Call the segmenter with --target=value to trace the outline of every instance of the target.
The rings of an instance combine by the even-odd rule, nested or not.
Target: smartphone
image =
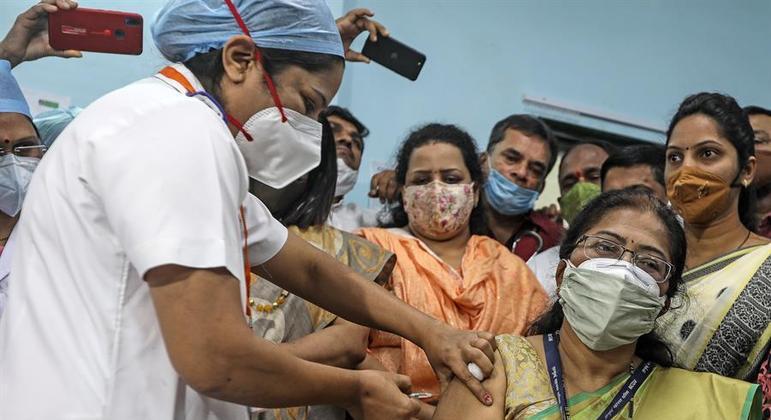
[[[374,61],[410,80],[415,81],[424,65],[426,60],[426,56],[418,51],[402,43],[391,37],[379,36],[377,41],[373,42],[368,38],[362,50],[362,54]]]
[[[56,50],[73,50],[132,55],[140,55],[143,50],[143,17],[136,13],[80,8],[72,10],[61,10],[48,15],[49,43]]]

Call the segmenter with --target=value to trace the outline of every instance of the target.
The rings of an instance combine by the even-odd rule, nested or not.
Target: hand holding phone
[[[0,44],[0,59],[9,61],[12,68],[26,61],[31,61],[50,56],[69,58],[81,57],[81,52],[74,50],[56,50],[49,45],[48,32],[48,16],[64,10],[69,10],[77,8],[77,4],[72,0],[42,0],[41,2],[33,6],[18,16],[10,30]]]
[[[119,54],[140,55],[143,50],[143,18],[139,14],[115,11],[79,8],[74,10],[64,10],[49,15],[48,27],[50,43],[53,48],[61,50],[77,50]]]
[[[378,37],[376,42],[368,38],[362,50],[363,55],[399,74],[415,82],[426,61],[426,56],[418,51],[400,42],[389,36],[390,37]]]

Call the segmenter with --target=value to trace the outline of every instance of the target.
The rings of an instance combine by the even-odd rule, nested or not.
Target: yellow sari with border
[[[658,319],[656,333],[664,340],[674,355],[676,365],[684,369],[715,373],[725,376],[755,382],[760,366],[768,352],[771,339],[771,244],[742,249],[720,257],[684,273],[685,298],[673,299],[670,310]]]
[[[632,400],[633,410],[627,405],[613,419],[659,420],[704,419],[761,419],[760,405],[761,395],[757,385],[708,373],[691,372],[682,369],[657,366],[639,389]],[[505,420],[523,419],[532,420],[560,420],[561,414],[550,385],[546,366],[536,351],[524,337],[510,335],[500,335],[496,339],[506,374]],[[614,378],[608,385],[596,391],[576,394],[568,400],[571,420],[597,420],[629,377],[629,373],[623,373]]]

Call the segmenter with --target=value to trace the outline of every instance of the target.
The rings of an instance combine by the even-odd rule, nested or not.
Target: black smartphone
[[[418,51],[390,37],[379,36],[377,41],[373,42],[368,38],[362,50],[362,54],[374,61],[395,72],[415,82],[426,61],[426,56]]]

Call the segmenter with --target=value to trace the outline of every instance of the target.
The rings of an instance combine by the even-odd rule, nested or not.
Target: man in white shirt
[[[378,226],[377,211],[370,209],[363,209],[355,203],[344,201],[344,197],[353,189],[358,178],[358,174],[365,145],[364,139],[369,135],[369,130],[347,109],[337,106],[330,106],[322,114],[328,121],[332,129],[336,145],[338,175],[335,193],[335,199],[328,220],[328,224],[343,231],[352,232],[360,228]]]
[[[602,166],[609,154],[610,146],[600,143],[587,143],[575,144],[565,152],[559,167],[559,183],[561,195],[559,199],[563,218],[569,224],[578,212],[592,199],[600,194]],[[547,293],[552,299],[556,298],[557,288],[555,276],[557,266],[559,262],[559,245],[547,249],[532,257],[527,263]]]
[[[420,406],[399,391],[409,382],[398,375],[371,371],[349,371],[300,360],[252,334],[245,318],[249,268],[286,289],[355,322],[395,332],[421,345],[445,379],[451,370],[467,382],[481,401],[490,402],[488,394],[467,370],[466,363],[475,362],[489,375],[492,370],[492,335],[457,331],[414,310],[285,230],[247,190],[249,177],[285,171],[289,183],[296,174],[297,150],[283,147],[288,140],[317,145],[310,133],[316,118],[340,85],[345,49],[369,22],[369,11],[354,11],[336,23],[322,0],[241,0],[246,24],[230,0],[223,4],[194,0],[172,0],[159,13],[152,33],[160,51],[175,64],[150,77],[109,93],[86,108],[62,134],[41,163],[30,184],[18,230],[8,306],[0,324],[0,419],[247,419],[247,406],[271,407],[327,403],[347,407],[371,419],[410,418]],[[255,45],[282,45],[290,58],[310,49],[325,70],[311,71],[295,64],[269,73],[261,54],[280,54]],[[192,64],[212,56],[220,67],[203,71]],[[273,153],[277,160],[255,165],[264,151]],[[248,149],[252,143],[270,147]]]

